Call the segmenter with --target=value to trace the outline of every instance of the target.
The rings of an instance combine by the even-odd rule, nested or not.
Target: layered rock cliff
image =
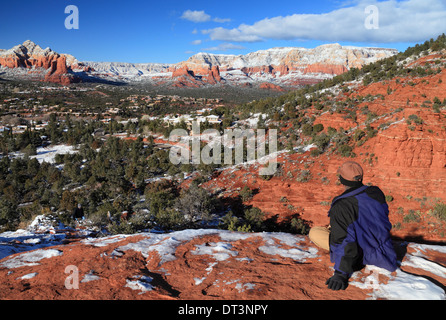
[[[291,47],[262,50],[244,55],[219,55],[207,53],[199,53],[193,56],[186,61],[181,63],[181,67],[185,67],[197,75],[207,75],[212,67],[218,66],[222,81],[235,84],[246,83],[263,83],[268,82],[274,85],[283,86],[298,86],[302,84],[316,83],[320,81],[343,73],[352,68],[361,68],[365,65],[396,54],[397,50],[374,48],[364,48],[344,46],[337,44],[328,44],[313,49],[297,48]],[[239,76],[234,78],[234,74]]]
[[[31,41],[27,41],[8,50],[0,50],[0,66],[4,72],[13,77],[18,76],[24,79],[36,79],[66,84],[90,77],[114,81],[138,82],[143,81],[156,85],[165,84],[182,87],[198,87],[220,85],[247,86],[255,86],[276,90],[281,90],[285,87],[297,87],[308,84],[313,84],[325,79],[341,74],[352,68],[360,68],[366,64],[394,55],[398,51],[390,49],[347,47],[336,44],[324,45],[313,49],[297,48],[275,48],[249,53],[245,55],[228,55],[205,53],[199,53],[194,55],[187,60],[175,64],[141,63],[137,64],[113,62],[80,62],[70,54],[60,54],[48,48],[44,49]]]
[[[88,71],[92,70],[76,60],[72,55],[66,54],[60,54],[52,50],[48,47],[43,49],[32,41],[28,40],[21,44],[16,46],[8,50],[4,50],[0,51],[0,67],[4,67],[11,70],[3,69],[10,74],[15,73],[25,79],[30,78],[66,85],[80,80],[71,71],[75,69],[82,71]],[[27,75],[31,75],[29,78]]]

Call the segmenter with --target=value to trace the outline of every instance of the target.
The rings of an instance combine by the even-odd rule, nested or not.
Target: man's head
[[[337,172],[339,176],[340,181],[344,186],[349,187],[355,187],[360,186],[362,185],[363,175],[363,170],[361,166],[356,162],[352,161],[347,161],[342,164],[339,168]]]

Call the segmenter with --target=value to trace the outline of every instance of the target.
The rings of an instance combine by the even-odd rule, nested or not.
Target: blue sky
[[[183,61],[195,53],[202,52],[233,54],[244,54],[258,50],[282,46],[291,46],[311,48],[322,44],[335,42],[345,45],[368,46],[395,48],[402,51],[410,46],[438,36],[446,31],[446,0],[326,0],[322,1],[292,0],[221,1],[171,0],[154,1],[134,0],[61,0],[39,1],[22,0],[3,2],[0,14],[0,48],[7,49],[29,39],[43,47],[49,47],[60,53],[70,53],[81,61],[157,62],[172,63]],[[75,5],[79,10],[79,29],[66,29],[64,23],[69,14],[64,13],[67,5]],[[370,20],[370,15],[376,11],[365,13],[365,8],[371,5],[378,10],[378,21]],[[366,27],[367,22],[377,28]]]

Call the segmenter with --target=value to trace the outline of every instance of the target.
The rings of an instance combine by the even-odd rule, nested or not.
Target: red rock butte
[[[32,70],[33,75],[27,78],[66,84],[80,81],[85,77],[127,82],[144,81],[154,85],[163,85],[167,84],[174,87],[188,87],[192,88],[227,85],[242,87],[250,87],[255,86],[266,90],[284,91],[284,88],[295,88],[303,85],[314,84],[326,79],[343,73],[352,68],[360,68],[366,64],[394,55],[398,51],[390,49],[351,47],[334,44],[324,45],[313,49],[297,48],[275,48],[254,52],[244,55],[222,55],[207,53],[199,53],[182,62],[170,64],[144,63],[140,64],[105,62],[79,62],[72,56],[68,54],[60,54],[48,48],[44,49],[29,40],[8,50],[0,50],[0,66],[10,69],[9,75],[16,75],[25,80],[27,75],[19,70],[24,69]]]
[[[22,68],[33,70],[33,75],[40,74],[40,80],[57,83],[64,85],[79,81],[78,78],[69,72],[73,69],[80,69],[86,71],[91,71],[91,68],[84,66],[76,60],[73,56],[65,54],[60,54],[54,51],[49,48],[43,49],[31,41],[27,40],[22,44],[14,47],[8,50],[0,50],[0,66],[6,67],[11,69]]]

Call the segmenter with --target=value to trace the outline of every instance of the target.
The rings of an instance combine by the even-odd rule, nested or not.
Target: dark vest
[[[331,249],[330,255],[333,262],[335,262],[335,270],[337,262],[339,264],[344,254],[345,245],[350,242],[356,242],[363,252],[363,264],[375,265],[390,271],[395,271],[397,267],[397,258],[390,235],[391,225],[388,216],[389,212],[387,203],[381,203],[369,197],[366,192],[367,186],[363,186],[350,192],[337,197],[332,201],[332,207],[337,200],[349,197],[355,197],[358,202],[358,211],[356,220],[351,223],[347,228],[347,235],[342,244],[338,245]]]

